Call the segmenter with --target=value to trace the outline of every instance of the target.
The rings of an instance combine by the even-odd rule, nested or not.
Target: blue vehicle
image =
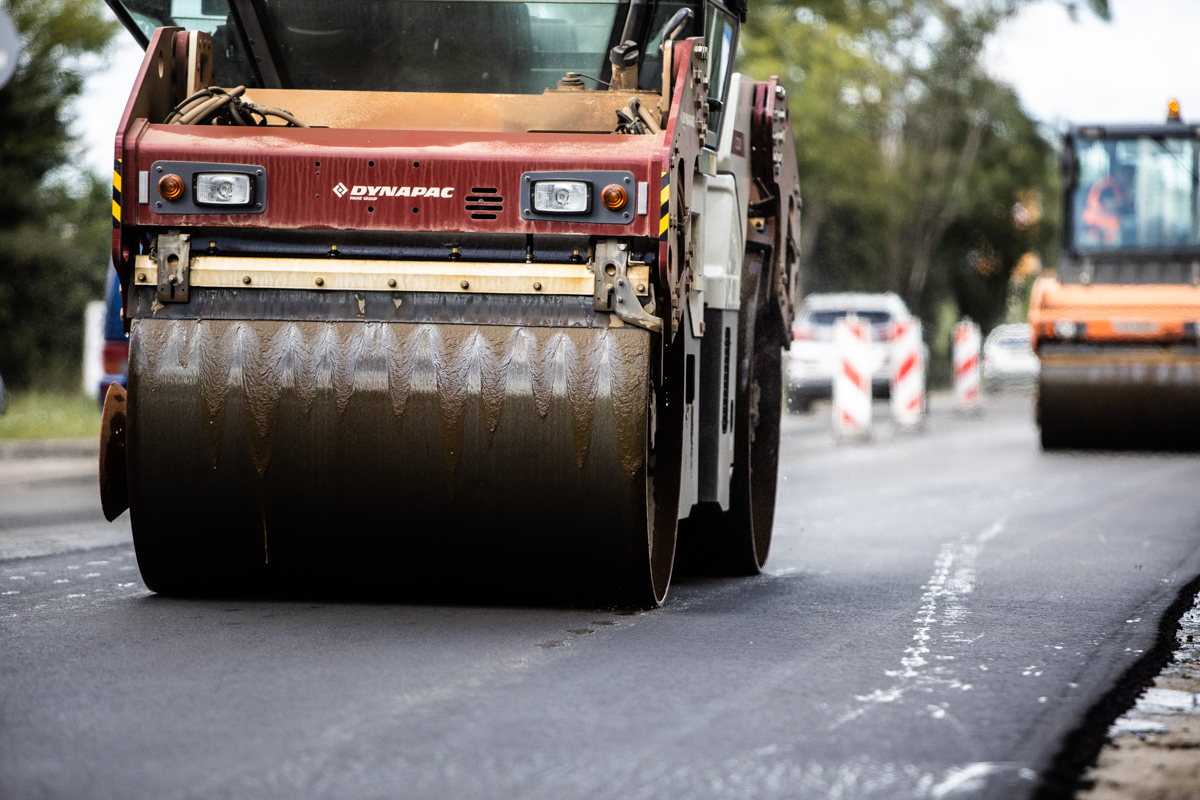
[[[103,374],[100,380],[98,400],[102,409],[109,386],[114,383],[118,383],[123,387],[127,386],[128,359],[129,345],[128,336],[125,332],[122,317],[122,301],[119,282],[115,270],[109,270],[105,298],[104,344],[102,352]]]

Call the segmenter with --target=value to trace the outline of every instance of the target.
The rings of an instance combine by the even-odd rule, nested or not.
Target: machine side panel
[[[736,310],[725,310],[709,307],[705,311],[706,334],[702,342],[702,369],[699,389],[701,414],[700,420],[701,440],[700,469],[698,479],[698,502],[717,502],[723,510],[729,510],[730,482],[734,458],[734,371],[737,360],[737,336],[738,314]]]
[[[703,135],[699,125],[707,116],[706,48],[695,46],[704,44],[702,39],[694,38],[675,42],[672,47],[674,70],[671,89],[672,100],[661,152],[661,196],[659,239],[660,283],[669,289],[671,337],[680,327],[689,288],[693,231],[691,216],[693,205],[693,183],[703,142]]]
[[[755,82],[736,72],[732,78],[724,123],[718,153],[718,172],[732,174],[736,181],[736,192],[739,208],[738,219],[747,219],[750,193],[751,173],[750,155],[751,151],[751,115],[754,107],[755,91]]]
[[[1077,256],[1065,254],[1058,261],[1057,276],[1060,283],[1081,285],[1102,284],[1134,285],[1141,284],[1169,284],[1200,285],[1200,253],[1190,252],[1133,253],[1105,254],[1098,256]]]
[[[123,288],[127,285],[130,260],[134,254],[130,234],[122,227],[136,218],[137,204],[137,173],[134,167],[133,144],[135,123],[140,119],[157,119],[165,117],[172,106],[172,88],[175,68],[174,47],[175,33],[183,32],[181,28],[161,28],[156,30],[149,43],[121,118],[114,140],[113,223],[112,250],[113,262],[121,279]]]
[[[175,34],[183,32],[183,28],[159,28],[154,33],[147,48],[118,127],[118,136],[128,132],[131,125],[137,118],[156,122],[165,118],[175,104],[172,102],[176,63],[174,48]]]
[[[1056,339],[1055,323],[1061,321],[1075,324],[1079,340],[1095,342],[1152,342],[1170,343],[1196,338],[1196,325],[1200,320],[1200,287],[1188,285],[1153,284],[1129,285],[1081,284],[1063,284],[1051,277],[1042,277],[1036,284],[1031,299],[1029,317],[1036,346]]]
[[[778,312],[774,320],[782,348],[791,342],[791,324],[798,298],[799,282],[800,195],[794,141],[786,90],[775,76],[768,81],[757,85],[752,123],[752,167],[755,178],[772,196],[759,199],[760,204],[769,204],[773,212],[773,220],[765,220],[772,250],[768,275]]]
[[[736,310],[740,307],[741,284],[741,271],[744,248],[745,217],[739,215],[739,199],[734,175],[722,174],[706,179],[706,214],[703,227],[703,257],[701,272],[703,276],[704,302],[707,307]]]
[[[683,320],[678,332],[676,346],[682,345],[684,352],[685,368],[684,409],[679,518],[684,519],[690,515],[692,507],[700,500],[699,479],[705,467],[704,461],[705,453],[702,445],[701,428],[704,410],[704,399],[700,391],[703,374],[703,346],[709,337],[695,337],[690,319],[691,309],[685,306]]]

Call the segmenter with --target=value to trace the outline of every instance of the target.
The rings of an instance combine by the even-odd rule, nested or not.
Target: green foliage
[[[19,387],[33,385],[78,390],[83,336],[83,314],[88,301],[102,297],[111,243],[111,185],[93,176],[86,176],[87,188],[78,198],[59,185],[33,192],[35,200],[30,215],[21,223],[0,227],[0,361],[0,373],[8,384]]]
[[[1005,315],[1010,275],[1028,252],[1049,261],[1056,234],[1057,183],[1054,146],[1043,137],[1012,91],[986,74],[980,58],[988,36],[1021,6],[1021,0],[983,0],[967,4],[945,0],[767,0],[754,8],[743,31],[740,70],[758,79],[777,74],[788,85],[804,204],[801,242],[804,291],[897,291],[930,323],[954,307],[989,328]],[[1101,18],[1108,14],[1105,0],[1089,0],[1089,7]]]
[[[1057,152],[1042,138],[1011,92],[1001,87],[992,123],[984,134],[968,184],[967,199],[954,222],[948,228],[934,257],[937,267],[931,272],[944,282],[932,295],[953,297],[962,313],[989,327],[1005,319],[1011,273],[1026,253],[1036,253],[1044,262],[1052,263],[1057,231],[1058,201]]]
[[[72,169],[75,144],[69,132],[68,107],[84,88],[84,55],[101,53],[116,31],[116,24],[105,17],[100,0],[8,0],[5,7],[15,21],[24,45],[15,77],[0,93],[0,344],[0,372],[11,385],[24,386],[36,383],[77,386],[82,339],[82,316],[87,300],[102,296],[111,228],[108,177],[81,176],[68,191],[64,179]]]
[[[1111,19],[1111,12],[1109,7],[1108,0],[1086,0],[1086,4],[1091,11],[1098,17],[1106,21]],[[1066,8],[1072,19],[1077,19],[1079,3],[1072,0],[1058,0]]]
[[[897,77],[880,63],[859,40],[867,28],[862,16],[848,15],[849,4],[827,2],[798,7],[786,2],[756,5],[743,29],[741,70],[759,79],[778,74],[788,88],[805,209],[802,224],[802,261],[805,291],[876,288],[886,283],[892,197],[896,194],[898,176],[886,168],[880,142],[886,132],[888,109],[881,99],[899,90]],[[842,98],[856,94],[860,101],[851,105]]]
[[[95,401],[76,392],[25,392],[13,393],[10,398],[8,410],[0,419],[0,440],[59,438],[85,438],[94,439],[100,435],[100,415],[98,405]]]

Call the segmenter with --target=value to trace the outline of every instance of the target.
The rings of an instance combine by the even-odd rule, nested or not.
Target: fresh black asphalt
[[[297,600],[178,600],[153,596],[141,584],[129,544],[0,561],[0,798],[614,798],[1032,798],[1091,708],[1154,646],[1163,614],[1200,571],[1200,459],[1190,456],[1040,452],[1027,396],[988,398],[982,416],[959,415],[938,397],[926,431],[908,434],[881,424],[873,443],[834,443],[825,414],[786,418],[775,541],[766,574],[753,580],[677,576],[665,608],[648,612]],[[77,508],[94,485],[80,478],[67,500],[58,485],[44,513],[61,528],[64,507]],[[0,522],[0,539],[30,519],[29,503],[11,500],[16,522]]]

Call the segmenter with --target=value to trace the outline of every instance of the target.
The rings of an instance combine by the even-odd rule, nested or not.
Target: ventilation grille
[[[503,211],[503,198],[497,194],[497,188],[475,187],[470,195],[465,198],[467,211],[471,212],[471,219],[492,220],[496,219],[498,214]]]

